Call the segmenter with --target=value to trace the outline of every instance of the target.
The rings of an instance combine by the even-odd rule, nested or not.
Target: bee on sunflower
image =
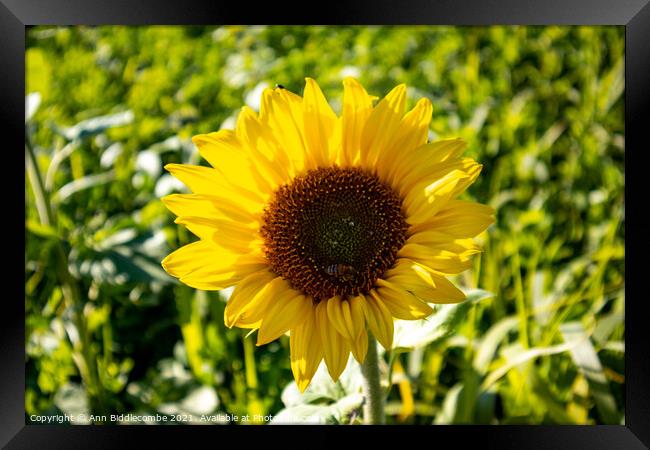
[[[337,118],[314,79],[307,78],[303,98],[281,86],[263,91],[259,114],[244,106],[233,129],[194,136],[199,152],[212,167],[169,163],[165,168],[190,188],[192,194],[173,194],[162,199],[177,217],[176,222],[186,227],[200,239],[173,252],[161,262],[166,272],[196,289],[219,290],[235,286],[223,314],[226,326],[257,330],[257,345],[267,344],[289,331],[291,368],[299,390],[305,391],[322,359],[335,382],[347,365],[350,353],[362,364],[375,337],[386,350],[392,347],[393,319],[418,320],[434,312],[429,304],[461,302],[466,296],[445,277],[469,269],[472,256],[481,250],[472,239],[494,222],[492,207],[456,198],[477,179],[482,166],[475,161],[461,156],[466,144],[459,138],[427,142],[432,106],[428,99],[420,99],[412,110],[406,113],[406,87],[400,84],[377,104],[356,79],[345,78],[342,114]]]

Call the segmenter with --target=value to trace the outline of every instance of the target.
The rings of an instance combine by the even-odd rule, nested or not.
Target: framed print
[[[199,433],[218,445],[225,436],[248,438],[251,431],[334,442],[351,432],[404,441],[408,432],[441,445],[463,443],[501,448],[648,448],[649,371],[640,258],[645,252],[642,170],[643,126],[648,120],[650,6],[645,2],[458,2],[354,3],[313,13],[274,5],[251,8],[196,2],[24,2],[1,0],[2,116],[9,128],[6,152],[13,157],[24,140],[24,202],[7,195],[7,256],[24,249],[22,282],[8,257],[3,341],[2,442],[7,448],[112,447],[161,436],[163,444],[185,445]]]

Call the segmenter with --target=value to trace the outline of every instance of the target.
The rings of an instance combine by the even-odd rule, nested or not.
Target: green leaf
[[[87,327],[89,332],[93,332],[108,321],[110,317],[111,307],[109,304],[105,304],[100,307],[95,307],[91,302],[86,305],[87,310],[86,315],[87,323]]]
[[[52,91],[51,85],[52,73],[52,69],[49,63],[49,55],[42,49],[33,47],[26,50],[25,61],[26,76],[25,78],[27,91],[31,93],[37,92],[41,93],[45,96],[51,95]]]
[[[615,102],[620,98],[624,91],[625,82],[624,67],[624,58],[621,57],[598,82],[598,105],[599,113],[603,114],[608,112]]]
[[[128,228],[121,229],[111,234],[99,242],[96,246],[97,250],[102,250],[109,249],[116,246],[129,243],[135,239],[138,235],[136,229],[132,227]]]
[[[610,392],[609,383],[605,374],[601,363],[589,337],[582,326],[579,322],[571,322],[560,325],[560,331],[565,341],[578,343],[570,348],[570,351],[573,361],[588,381],[590,389],[595,401],[597,409],[604,423],[609,424],[618,424],[621,418],[615,400]]]
[[[566,411],[562,401],[556,398],[556,396],[548,386],[546,380],[539,376],[536,369],[528,371],[528,380],[532,389],[536,396],[538,401],[544,405],[550,418],[557,424],[572,424],[576,423],[570,415]]]
[[[288,384],[283,391],[281,397],[286,408],[277,413],[272,423],[337,423],[346,422],[353,411],[359,408],[363,402],[362,387],[362,378],[360,366],[350,355],[346,368],[335,384],[332,380],[323,361],[320,365],[310,384],[304,393],[300,393],[294,380]]]
[[[475,422],[475,416],[476,408],[479,379],[478,374],[470,370],[464,374],[463,381],[456,384],[448,391],[443,402],[442,409],[435,417],[434,424],[470,424]]]
[[[344,397],[339,400],[334,404],[330,406],[332,413],[332,415],[338,423],[346,423],[350,415],[354,412],[360,409],[364,402],[364,396],[359,393],[351,394]]]
[[[415,348],[422,347],[449,336],[454,332],[467,313],[472,304],[481,300],[494,297],[494,294],[484,290],[477,289],[466,292],[466,300],[460,304],[438,305],[435,310],[434,314],[422,320],[413,321],[401,320],[395,320],[395,332],[393,345],[393,349],[399,352],[404,352],[409,351]]]
[[[527,362],[535,359],[541,356],[546,356],[565,352],[576,346],[576,342],[573,341],[558,345],[547,347],[537,347],[526,350],[518,343],[509,347],[504,351],[505,359],[505,363],[491,371],[484,380],[481,386],[482,391],[488,390],[493,384],[506,374],[513,368]]]
[[[496,392],[492,390],[481,392],[476,400],[475,424],[491,424],[495,417],[495,411],[497,396]]]
[[[442,410],[436,416],[434,423],[437,424],[454,424],[458,413],[460,396],[464,386],[460,383],[457,383],[448,391],[443,402]]]
[[[311,382],[303,394],[300,393],[295,382],[289,383],[283,391],[281,398],[286,407],[290,407],[303,404],[330,403],[341,399],[349,395],[361,392],[363,381],[360,366],[354,358],[350,356],[346,368],[335,384],[328,373],[324,361],[320,364]]]
[[[43,238],[50,239],[59,239],[59,236],[56,230],[52,227],[41,223],[31,219],[26,220],[26,226],[27,230],[36,235]]]
[[[608,341],[603,345],[603,349],[615,352],[624,353],[625,351],[625,342],[621,341]]]
[[[284,409],[277,413],[271,421],[271,424],[333,424],[346,422],[351,414],[362,406],[364,400],[363,395],[357,393],[346,396],[331,405],[323,405],[301,404]]]
[[[180,402],[180,409],[194,415],[209,414],[215,411],[219,404],[218,396],[214,388],[210,386],[200,386],[190,391],[186,397]]]
[[[29,121],[33,116],[38,109],[40,105],[41,101],[41,96],[39,92],[32,92],[26,96],[25,103],[25,123],[29,122]]]
[[[64,136],[70,141],[85,138],[96,135],[110,128],[126,125],[132,123],[134,119],[134,115],[132,111],[128,110],[119,113],[96,117],[82,121],[71,127],[60,129],[55,126],[55,130]]]
[[[502,340],[506,337],[509,332],[518,326],[518,317],[506,317],[492,326],[481,339],[474,357],[473,366],[476,371],[481,374],[485,374],[490,364],[494,358],[497,349]]]
[[[90,423],[89,416],[90,412],[88,397],[86,390],[80,385],[73,383],[68,383],[60,388],[54,396],[54,404],[65,414],[72,417],[80,423]],[[82,414],[85,419],[81,420]]]
[[[70,182],[61,187],[58,191],[56,191],[52,197],[52,202],[59,203],[65,201],[75,193],[104,184],[107,184],[115,179],[115,172],[111,170],[100,174],[88,175]]]
[[[69,267],[72,274],[78,277],[85,276],[92,277],[96,282],[119,285],[129,282],[150,282],[173,283],[174,279],[165,273],[160,264],[160,259],[149,255],[145,251],[157,253],[151,249],[147,249],[146,243],[156,237],[151,231],[134,235],[131,230],[127,229],[111,235],[92,248],[83,248],[75,247],[71,250],[69,258]]]
[[[319,424],[336,423],[333,410],[328,406],[321,406],[306,404],[302,404],[289,408],[283,409],[274,416],[270,423],[271,424]]]
[[[363,388],[363,377],[361,371],[361,367],[354,357],[350,356],[346,368],[339,378],[338,384],[342,387],[344,392],[349,395],[361,392]]]
[[[624,312],[613,312],[599,318],[592,335],[594,341],[601,345],[605,344],[611,335],[618,326],[624,324]]]
[[[466,300],[461,304],[466,304],[472,302],[477,302],[486,299],[495,297],[495,294],[483,289],[472,289],[465,292],[466,296]]]

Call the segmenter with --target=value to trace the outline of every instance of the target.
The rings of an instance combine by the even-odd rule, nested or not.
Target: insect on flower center
[[[408,226],[403,216],[400,197],[391,187],[383,183],[375,176],[357,168],[330,167],[313,170],[278,189],[264,211],[261,230],[266,256],[273,271],[288,280],[292,286],[317,300],[326,299],[338,295],[345,297],[369,292],[375,282],[394,262],[398,251],[404,244]]]

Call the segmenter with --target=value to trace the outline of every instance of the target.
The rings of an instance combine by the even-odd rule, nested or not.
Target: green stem
[[[363,378],[363,390],[365,398],[364,409],[364,423],[376,425],[385,423],[385,419],[383,399],[383,394],[381,390],[376,339],[369,332],[368,339],[368,348],[365,360],[361,367]]]
[[[519,254],[520,247],[518,246],[513,255],[513,272],[515,292],[516,307],[519,318],[519,329],[520,333],[519,337],[521,343],[524,348],[529,348],[529,342],[527,305],[525,299],[521,271],[521,264]]]
[[[105,402],[103,389],[99,378],[93,350],[90,345],[90,338],[83,312],[83,302],[78,285],[68,270],[68,259],[62,242],[57,240],[56,250],[57,264],[56,268],[64,297],[67,305],[73,312],[73,321],[79,335],[79,341],[73,344],[75,349],[81,356],[80,360],[75,360],[81,376],[87,387],[90,399],[93,404],[93,410],[100,415],[106,415],[107,410]],[[26,132],[25,143],[28,175],[34,196],[39,217],[42,224],[54,227],[54,216],[51,209],[47,191],[44,187],[43,181],[32,146]]]
[[[27,169],[28,175],[34,196],[36,207],[41,223],[45,225],[51,226],[52,224],[53,217],[49,202],[48,202],[42,178],[34,152],[26,137],[26,145],[25,145],[27,157]]]
[[[263,416],[265,413],[263,405],[258,395],[258,381],[256,365],[254,354],[254,347],[253,340],[244,337],[243,340],[244,351],[245,371],[246,382],[248,387],[247,395],[248,397],[248,411],[253,417],[253,422],[260,423],[259,419],[255,419],[256,416]]]

